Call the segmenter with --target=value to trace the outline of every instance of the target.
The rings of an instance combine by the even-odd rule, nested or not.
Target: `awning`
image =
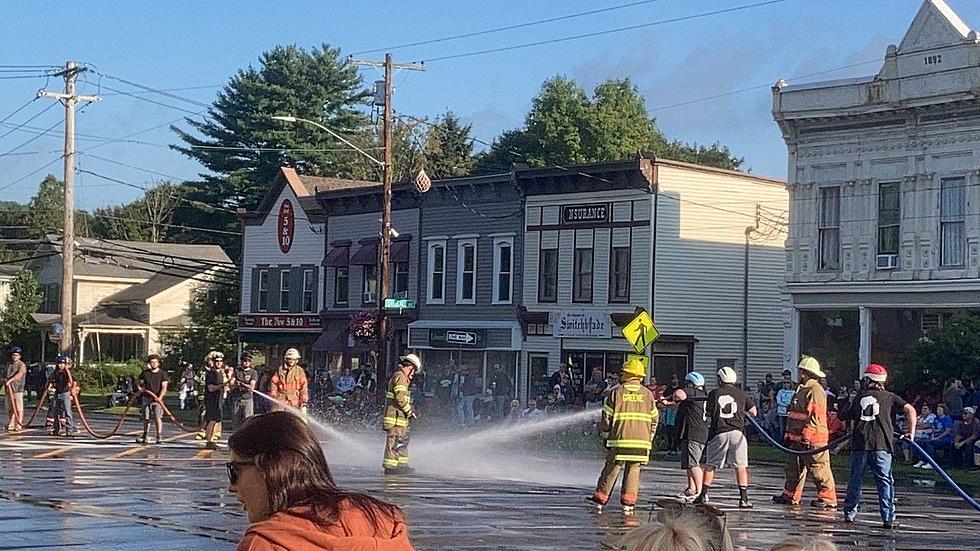
[[[377,265],[379,260],[378,253],[378,245],[375,241],[374,243],[364,244],[350,259],[349,263],[353,265]]]
[[[325,267],[347,267],[349,263],[349,246],[339,246],[331,249],[321,264]]]
[[[349,346],[350,340],[348,339],[349,333],[347,328],[338,328],[333,330],[324,331],[316,341],[312,345],[313,350],[323,352],[343,352],[358,353],[371,351],[376,349],[375,344],[357,339],[353,339],[353,346]]]
[[[399,240],[401,241],[396,241],[391,244],[390,253],[390,262],[395,263],[406,263],[409,261],[410,241],[406,240]]]

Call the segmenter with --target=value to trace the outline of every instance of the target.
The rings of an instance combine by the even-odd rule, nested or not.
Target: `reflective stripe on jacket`
[[[388,384],[386,394],[386,406],[383,424],[385,430],[397,427],[402,428],[407,428],[409,423],[409,417],[412,413],[411,397],[409,390],[410,381],[408,376],[403,370],[399,369],[391,377]]]
[[[305,372],[298,364],[284,371],[281,369],[275,372],[272,376],[270,382],[270,391],[269,393],[272,398],[281,399],[285,401],[290,405],[297,408],[307,403],[309,399],[308,395],[307,380]]]
[[[827,400],[825,390],[816,379],[809,379],[799,386],[788,408],[788,416],[785,437],[788,441],[799,443],[813,447],[820,447],[826,445],[829,441],[829,433],[827,423]]]
[[[649,454],[659,418],[652,392],[640,384],[638,379],[632,379],[614,388],[604,402],[600,429],[606,438],[605,446],[609,449],[615,451],[617,461],[625,461],[646,463],[649,459]]]

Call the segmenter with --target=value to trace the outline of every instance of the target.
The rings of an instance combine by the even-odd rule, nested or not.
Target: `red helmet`
[[[887,378],[887,371],[884,366],[877,364],[869,364],[865,369],[863,376],[868,378],[875,382],[884,383]]]

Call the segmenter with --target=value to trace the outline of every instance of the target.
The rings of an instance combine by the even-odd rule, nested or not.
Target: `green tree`
[[[148,189],[140,199],[124,205],[100,208],[94,212],[90,227],[94,236],[106,239],[115,239],[157,242],[166,240],[174,215],[188,188],[168,182],[163,182],[155,187]]]
[[[33,272],[28,270],[20,270],[10,284],[10,292],[6,303],[0,313],[0,343],[19,343],[23,344],[34,324],[31,314],[37,312],[43,299],[38,282]]]
[[[525,120],[526,131],[532,138],[535,148],[526,152],[528,162],[535,165],[562,163],[582,163],[591,161],[584,148],[584,142],[589,130],[591,103],[584,89],[569,79],[559,76],[546,81],[537,97],[533,98],[531,109]]]
[[[907,355],[906,368],[899,370],[895,377],[895,386],[899,389],[919,388],[924,391],[941,390],[945,380],[953,378],[967,379],[976,377],[980,359],[980,315],[960,314],[944,322],[941,327],[929,331],[926,336],[914,344]]]
[[[209,350],[219,350],[227,355],[231,355],[237,339],[236,335],[239,289],[238,285],[222,284],[216,284],[200,289],[192,304],[190,326],[184,330],[163,335],[161,339],[165,352],[165,362],[168,368],[176,368],[182,360],[199,365]]]
[[[30,237],[40,237],[48,233],[56,233],[61,231],[64,226],[64,186],[63,182],[50,173],[41,181],[37,193],[28,201],[25,221]]]
[[[341,56],[340,50],[326,45],[309,50],[294,46],[278,46],[261,55],[258,66],[240,70],[219,93],[204,122],[186,119],[192,131],[172,127],[184,144],[172,146],[187,156],[198,161],[214,175],[203,175],[203,181],[192,183],[193,198],[214,205],[252,209],[257,205],[281,166],[295,166],[310,174],[343,177],[364,176],[365,164],[357,153],[336,150],[347,148],[327,133],[311,125],[299,123],[291,124],[272,120],[273,115],[291,115],[316,121],[345,136],[359,136],[365,132],[369,121],[360,108],[368,96],[356,67],[349,65]],[[234,216],[227,216],[225,221],[234,223]]]
[[[471,134],[471,125],[464,125],[457,115],[450,111],[436,119],[435,123],[428,127],[425,134],[425,147],[424,151],[425,169],[429,176],[434,179],[441,179],[466,176],[474,169],[473,144]]]

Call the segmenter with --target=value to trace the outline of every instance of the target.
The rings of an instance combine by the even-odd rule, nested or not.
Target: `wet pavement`
[[[99,549],[116,550],[233,549],[247,522],[226,485],[227,450],[207,451],[192,435],[171,433],[160,446],[138,446],[133,443],[135,422],[123,426],[131,434],[101,441],[86,437],[59,440],[34,432],[0,437],[0,549]],[[616,504],[597,515],[582,502],[602,465],[596,460],[499,455],[475,448],[468,454],[453,449],[451,441],[419,438],[413,445],[419,475],[384,477],[380,470],[381,431],[361,436],[340,451],[325,445],[337,483],[399,504],[407,515],[416,549],[615,549],[618,538],[630,528],[647,522],[647,509],[626,517]],[[838,513],[783,508],[768,501],[783,481],[779,467],[753,468],[751,495],[757,507],[749,512],[736,509],[737,492],[730,471],[720,472],[712,495],[714,503],[727,511],[727,524],[736,544],[747,549],[765,549],[788,535],[826,535],[843,548],[958,550],[975,549],[980,538],[980,513],[967,509],[957,497],[911,487],[898,490],[901,529],[892,533],[881,530],[871,483],[867,483],[858,524],[844,525]],[[644,470],[641,503],[676,493],[684,482],[676,463],[656,462]],[[109,419],[94,420],[96,430],[107,429]]]

